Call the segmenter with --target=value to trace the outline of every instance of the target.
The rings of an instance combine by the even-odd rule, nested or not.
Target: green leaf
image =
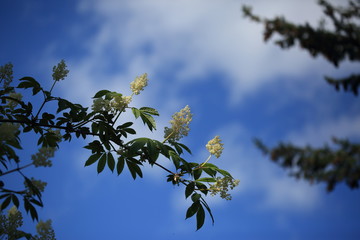
[[[122,172],[124,167],[125,160],[124,162],[124,156],[123,158],[122,156],[118,158],[117,167],[117,173],[119,176]]]
[[[99,129],[99,124],[95,122],[93,122],[91,126],[91,130],[93,134],[94,132],[94,134],[98,133]]]
[[[214,219],[213,215],[209,206],[204,199],[203,201],[202,199],[202,202],[204,206],[207,210],[212,220],[212,224],[214,224]]]
[[[108,166],[113,173],[115,166],[115,161],[113,156],[111,152],[108,152],[107,155],[107,160]]]
[[[159,114],[157,110],[153,108],[147,107],[142,107],[141,106],[140,111],[146,113],[153,115],[159,116]]]
[[[131,134],[136,134],[136,131],[134,129],[130,128],[124,128],[123,130],[128,133]]]
[[[14,194],[12,194],[11,199],[12,197],[12,201],[17,208],[19,208],[19,201],[16,195]]]
[[[217,181],[213,178],[210,178],[206,177],[204,178],[200,178],[195,181],[204,182],[215,182]]]
[[[186,219],[187,219],[193,216],[198,210],[201,205],[200,202],[194,202],[187,210],[186,215]]]
[[[94,163],[104,154],[102,153],[97,153],[92,155],[91,155],[86,162],[85,165],[86,166],[92,165]]]
[[[136,119],[140,116],[141,113],[139,109],[138,111],[138,109],[134,107],[133,106],[132,111]]]
[[[214,177],[216,176],[217,172],[214,170],[210,168],[202,167],[204,168],[202,168],[204,172],[206,172],[209,176]]]
[[[35,85],[37,84],[40,85],[33,77],[26,76],[26,77],[21,78],[18,80],[22,81],[26,81],[30,82]]]
[[[119,126],[117,127],[119,128],[127,128],[133,125],[133,122],[127,122],[123,124]]]
[[[31,216],[33,221],[36,220],[38,220],[38,215],[36,210],[32,204],[31,204],[27,198],[24,198],[24,207],[27,213],[30,211]]]
[[[32,204],[29,204],[29,208],[28,209],[30,210],[30,214],[32,218],[33,221],[36,220],[38,221],[38,216],[37,212],[35,208]]]
[[[25,89],[33,87],[33,84],[29,82],[27,82],[23,81],[25,82],[20,82],[17,87],[18,88],[25,88]]]
[[[148,128],[152,131],[154,129],[156,129],[156,123],[153,117],[150,115],[142,113],[140,113],[140,116],[144,124],[148,126]]]
[[[22,83],[26,83],[30,85],[30,87],[40,87],[41,85],[32,77],[26,76],[28,77],[24,77],[20,79],[18,79],[22,82],[19,85],[21,84]],[[19,86],[17,87],[20,88]]]
[[[0,199],[2,199],[9,196],[10,195],[12,194],[9,193],[7,193],[2,195],[1,194]],[[9,192],[8,190],[7,192]]]
[[[34,185],[30,179],[25,176],[24,177],[24,178],[28,187],[29,187],[31,191],[33,191],[36,196],[38,196],[39,200],[41,197],[41,193],[38,188]]]
[[[196,215],[197,223],[197,230],[198,230],[203,226],[205,218],[205,212],[202,206],[203,205],[200,205]]]
[[[177,153],[173,151],[169,151],[169,156],[170,154],[171,159],[173,162],[177,170],[179,168],[180,164],[180,159],[181,159]]]
[[[183,152],[182,148],[175,142],[172,143],[172,144],[175,148],[178,154],[181,155]]]
[[[187,198],[192,194],[195,189],[195,184],[194,182],[190,182],[186,187],[185,192],[185,197]]]
[[[197,193],[194,193],[191,197],[192,201],[194,202],[198,202],[201,197],[201,194]]]
[[[185,145],[181,143],[176,143],[179,145],[185,150],[189,153],[192,154],[191,150]]]
[[[149,156],[149,159],[151,163],[154,163],[157,159],[158,158],[160,149],[158,148],[156,143],[153,140],[149,139],[147,141],[147,148]]]
[[[103,154],[102,155],[98,163],[97,170],[98,174],[102,172],[103,171],[106,164],[106,158],[107,160],[106,155],[105,153]]]
[[[58,113],[66,109],[71,107],[73,104],[70,102],[64,99],[58,99],[58,106],[57,113]]]
[[[10,204],[11,200],[11,195],[10,195],[2,202],[1,207],[1,212],[3,210]]]
[[[227,176],[233,178],[230,173],[226,171],[221,169],[218,169],[216,170],[224,176]]]
[[[22,149],[22,148],[19,141],[16,139],[10,139],[12,140],[8,140],[5,142],[9,145],[18,149]]]
[[[140,168],[137,164],[127,160],[127,165],[132,176],[134,180],[136,179],[136,175],[138,175],[142,178],[143,177],[142,172]]]
[[[199,190],[206,195],[207,195],[208,191],[207,186],[204,184],[199,182],[195,182],[195,184],[198,190]]]
[[[94,141],[85,146],[84,148],[92,150],[92,153],[103,153],[104,151],[104,149],[100,141],[96,140],[94,140]]]
[[[29,88],[33,88],[33,95],[35,95],[40,91],[42,90],[41,86],[34,78],[30,77],[24,77],[19,80],[22,81],[17,87],[20,88],[25,88],[25,89]]]
[[[154,140],[155,143],[156,141],[157,146],[160,150],[160,153],[166,157],[167,158],[169,158],[170,157],[169,152],[171,148],[171,147],[168,146],[160,142],[161,141]]]
[[[195,180],[196,180],[200,177],[202,173],[202,169],[197,169],[193,171],[193,175]]]
[[[129,148],[129,152],[133,153],[137,153],[137,151],[141,149],[146,144],[148,140],[148,138],[139,138],[135,139],[129,142],[128,144],[131,144]]]
[[[30,203],[31,202],[41,207],[43,207],[43,206],[42,202],[38,201],[35,199],[30,199]]]
[[[93,98],[99,98],[107,94],[108,93],[112,92],[108,90],[101,90],[99,91],[95,94]]]

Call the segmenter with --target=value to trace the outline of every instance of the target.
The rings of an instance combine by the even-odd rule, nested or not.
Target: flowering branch
[[[52,96],[52,91],[57,81],[63,80],[68,74],[65,62],[61,61],[58,65],[53,68],[53,84],[50,91],[45,91],[37,81],[30,77],[21,78],[17,88],[32,90],[33,95],[42,92],[45,98],[34,118],[32,104],[21,101],[19,96],[15,96],[15,88],[9,87],[0,90],[0,97],[2,101],[0,107],[0,130],[9,133],[0,139],[0,161],[5,168],[14,160],[17,164],[21,161],[13,148],[21,150],[20,139],[20,133],[32,132],[39,135],[38,143],[41,147],[38,153],[32,156],[33,162],[9,171],[4,172],[0,170],[1,176],[17,171],[24,177],[26,184],[37,198],[28,199],[25,195],[23,196],[25,210],[30,213],[33,219],[37,219],[37,213],[32,204],[42,206],[40,190],[44,188],[43,183],[33,181],[25,176],[20,170],[32,166],[51,166],[51,160],[60,141],[70,141],[73,137],[85,139],[89,136],[95,136],[94,140],[89,143],[84,147],[92,152],[84,166],[96,165],[97,173],[101,173],[107,166],[112,172],[116,171],[118,175],[122,173],[126,165],[134,180],[138,177],[143,177],[142,169],[144,161],[159,167],[168,173],[167,180],[175,185],[185,184],[185,198],[191,197],[193,203],[187,211],[186,218],[197,215],[197,229],[201,228],[204,222],[206,210],[214,222],[211,211],[204,197],[210,192],[212,196],[219,192],[222,197],[229,198],[228,190],[233,188],[238,184],[228,172],[219,168],[215,165],[208,163],[212,155],[219,159],[223,149],[223,145],[218,135],[207,143],[206,147],[211,155],[201,164],[185,160],[182,155],[185,151],[191,154],[191,150],[185,145],[178,141],[189,134],[192,115],[189,105],[172,115],[170,122],[171,126],[165,128],[163,141],[146,138],[136,138],[130,141],[125,141],[131,135],[135,135],[136,131],[132,128],[133,122],[117,123],[122,115],[129,106],[133,96],[138,95],[148,84],[147,73],[137,77],[130,83],[131,95],[127,96],[117,92],[106,90],[100,90],[93,96],[93,103],[90,109],[61,98]],[[157,128],[154,116],[159,116],[158,110],[148,107],[139,108],[131,107],[131,111],[136,119],[141,119],[151,132]],[[19,202],[16,195],[12,195],[3,187],[5,183],[0,180],[0,198],[6,203],[1,205],[1,209],[5,209],[12,201],[19,208]],[[42,112],[46,104],[51,101],[55,101],[59,105],[55,113]],[[173,163],[174,171],[156,162],[160,156],[167,158]],[[55,128],[59,132],[53,132]]]

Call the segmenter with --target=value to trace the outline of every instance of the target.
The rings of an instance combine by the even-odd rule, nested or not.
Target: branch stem
[[[0,175],[1,176],[3,176],[9,174],[13,172],[22,170],[23,169],[31,166],[32,165],[34,164],[32,163],[30,163],[21,167],[16,168],[8,171],[1,174]]]

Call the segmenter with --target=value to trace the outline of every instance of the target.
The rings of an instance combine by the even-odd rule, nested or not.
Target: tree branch
[[[21,167],[16,168],[8,171],[4,173],[0,174],[0,176],[3,176],[9,174],[13,172],[22,170],[23,169],[31,166],[32,165],[34,164],[32,163],[30,163]]]

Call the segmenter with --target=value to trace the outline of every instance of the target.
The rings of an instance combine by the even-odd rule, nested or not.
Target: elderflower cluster
[[[124,96],[118,95],[114,97],[110,103],[110,107],[111,106],[113,110],[123,111],[130,103],[132,99],[132,97],[130,96]]]
[[[172,116],[172,120],[168,121],[171,123],[171,128],[165,127],[165,139],[167,139],[178,140],[184,136],[187,136],[190,129],[189,125],[192,120],[192,114],[188,105],[182,109],[178,112],[176,113]]]
[[[22,95],[21,93],[20,93],[13,92],[9,94],[9,98],[10,97],[14,99],[18,99],[17,100],[21,101],[23,96]],[[15,109],[15,108],[18,104],[18,102],[10,99],[7,99],[7,106],[11,109]]]
[[[148,80],[147,75],[147,73],[144,73],[143,75],[136,77],[134,81],[130,83],[130,87],[133,93],[133,94],[138,95],[147,85]]]
[[[236,187],[239,183],[241,181],[232,178],[228,176],[222,177],[224,178],[218,177],[217,176],[216,181],[212,186],[211,184],[209,190],[212,196],[214,196],[220,193],[220,197],[227,200],[231,200],[232,198],[232,196],[228,193],[229,189],[231,190]]]
[[[45,222],[41,220],[40,220],[36,226],[36,229],[39,236],[35,236],[35,240],[47,239],[48,240],[55,240],[55,233],[52,227],[52,222],[50,219],[46,221]]]
[[[13,65],[10,63],[8,63],[3,66],[0,66],[0,83],[4,82],[3,83],[3,87],[4,89],[10,86],[11,81],[12,83],[13,77]]]
[[[54,157],[54,156],[56,149],[57,148],[51,147],[41,147],[38,151],[37,153],[32,155],[31,158],[35,167],[41,167],[39,166],[46,167],[51,167],[52,165],[50,158]]]
[[[6,211],[1,211],[0,214],[0,235],[1,239],[18,239],[20,238],[18,233],[21,231],[16,230],[23,225],[23,219],[22,215],[20,211],[19,212],[17,208],[14,204],[7,212],[8,212],[6,216],[2,213]]]
[[[111,100],[100,98],[98,98],[94,99],[92,107],[92,110],[96,112],[101,111],[106,111],[108,112],[113,111],[111,112],[120,111],[124,111],[125,109],[130,103],[132,99],[132,97],[130,96],[123,96],[120,94],[116,94]]]
[[[19,212],[16,206],[15,205],[11,207],[8,211],[8,216],[13,215],[17,215]]]
[[[30,180],[33,186],[37,188],[39,192],[44,192],[45,188],[47,185],[47,183],[40,180],[37,180],[32,177]],[[25,180],[24,184],[27,189],[27,191],[30,196],[35,195],[35,193],[32,189],[27,183]]]
[[[0,126],[0,141],[9,141],[14,140],[19,132],[19,124],[7,123],[1,123]]]
[[[219,136],[215,136],[215,138],[214,138],[207,143],[206,146],[207,150],[209,151],[211,155],[215,155],[218,159],[222,153],[223,149],[224,149],[223,146],[225,144],[221,143],[221,138],[220,140]]]
[[[65,78],[69,72],[70,71],[65,68],[67,67],[64,60],[61,60],[59,64],[58,62],[58,65],[53,67],[53,72],[52,76],[55,81],[64,80]]]
[[[103,111],[109,111],[111,110],[110,101],[111,100],[108,100],[100,98],[97,98],[93,100],[92,110],[96,112]]]

